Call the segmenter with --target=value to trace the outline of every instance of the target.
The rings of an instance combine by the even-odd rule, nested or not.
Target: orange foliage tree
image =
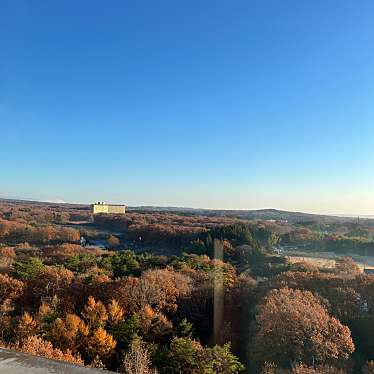
[[[60,348],[65,350],[70,348],[73,352],[77,352],[80,347],[84,344],[85,340],[89,333],[88,328],[80,317],[74,314],[67,314],[64,319],[58,318],[55,320],[50,330],[49,335],[52,341]]]
[[[22,292],[24,287],[24,283],[21,281],[13,278],[7,275],[0,274],[0,304],[2,304],[8,299],[12,300],[21,295]]]
[[[21,342],[16,345],[8,347],[14,349],[15,349],[34,355],[42,356],[47,358],[56,360],[65,361],[75,364],[82,365],[84,364],[83,360],[77,355],[73,355],[69,349],[65,353],[59,349],[53,347],[52,342],[46,341],[39,337],[34,335],[26,338]]]
[[[21,342],[28,337],[34,335],[38,332],[39,327],[37,322],[28,312],[24,312],[19,321],[16,328],[16,337],[17,341]]]

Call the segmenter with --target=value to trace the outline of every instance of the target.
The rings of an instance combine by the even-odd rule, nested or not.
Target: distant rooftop
[[[98,205],[113,206],[122,206],[127,207],[126,205],[122,204],[109,204],[105,202],[96,202],[90,205]]]

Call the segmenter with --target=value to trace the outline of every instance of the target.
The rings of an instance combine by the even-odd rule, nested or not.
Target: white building
[[[94,214],[99,214],[101,213],[106,214],[125,214],[126,206],[124,205],[107,204],[103,202],[98,202],[91,205],[91,212]]]

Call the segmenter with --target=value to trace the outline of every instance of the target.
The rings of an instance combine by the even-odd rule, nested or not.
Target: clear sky
[[[370,0],[144,0],[65,0],[61,1],[0,0],[0,196],[79,202],[99,200],[137,205],[164,205],[215,208],[275,208],[313,212],[374,214],[374,2]]]

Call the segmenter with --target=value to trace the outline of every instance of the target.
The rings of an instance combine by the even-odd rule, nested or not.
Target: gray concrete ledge
[[[112,373],[112,372],[78,366],[60,361],[52,360],[15,351],[12,351],[0,348],[0,373],[3,374],[73,374],[96,374],[100,373],[103,374]]]

